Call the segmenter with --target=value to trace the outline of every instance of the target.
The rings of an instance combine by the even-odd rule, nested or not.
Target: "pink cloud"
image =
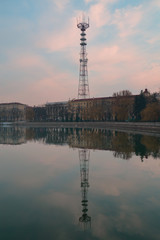
[[[93,2],[98,2],[105,5],[105,6],[111,3],[112,4],[118,1],[119,0],[85,0],[86,3],[92,3],[90,2],[95,3]]]
[[[4,80],[1,76],[2,87],[1,88],[1,102],[9,102],[16,101],[32,105],[40,104],[44,104],[48,101],[56,101],[67,100],[70,98],[75,98],[77,93],[78,79],[78,73],[77,75],[77,79],[75,79],[74,75],[68,71],[61,70],[61,68],[57,68],[52,65],[41,56],[31,53],[21,53],[17,51],[17,55],[15,58],[14,54],[11,54],[10,59],[7,63],[1,66],[4,72],[10,69],[10,73],[14,72],[13,73],[14,79],[16,74],[18,74],[18,78],[13,80],[8,78],[8,83],[10,87],[8,89],[7,84],[3,84]]]
[[[77,91],[78,81],[76,82],[75,83],[74,78],[71,74],[67,73],[62,73],[59,71],[55,70],[47,77],[43,78],[36,82],[30,85],[30,91],[34,97],[35,100],[33,101],[38,102],[38,99],[41,99],[41,103],[51,102],[58,101],[62,101],[67,100],[70,98],[74,98],[76,95]]]
[[[45,48],[50,52],[66,50],[70,48],[74,49],[75,46],[77,46],[77,42],[79,42],[79,36],[78,31],[76,25],[76,18],[72,18],[66,26],[62,29],[56,32],[50,32],[42,33],[41,40],[37,42],[37,46],[41,48]]]
[[[147,43],[154,44],[160,41],[160,34],[157,36],[152,37],[146,41],[149,42]]]
[[[85,3],[90,3],[96,0],[85,0]]]
[[[135,27],[138,25],[142,18],[143,13],[142,8],[141,4],[140,6],[132,8],[124,9],[117,9],[114,14],[112,22],[112,24],[118,25],[117,26],[119,30],[119,33],[120,37],[125,37],[129,35],[133,34],[138,31],[137,30]]]
[[[69,2],[69,0],[60,0],[62,1],[56,0],[52,0],[55,5],[57,6],[58,10],[63,11],[66,6]]]
[[[160,7],[160,1],[158,0],[152,0],[151,4],[154,6],[159,7]]]
[[[91,70],[101,71],[102,72],[106,72],[107,69],[114,68],[116,71],[116,68],[119,68],[119,65],[123,64],[127,66],[133,64],[137,65],[136,64],[137,59],[139,61],[141,58],[138,53],[138,49],[137,51],[136,48],[132,46],[127,45],[125,49],[122,45],[114,45],[109,47],[101,46],[100,46],[95,49],[90,49],[90,53],[89,64]],[[126,73],[127,68],[123,69]]]
[[[104,26],[110,19],[110,14],[105,5],[104,2],[99,2],[101,3],[98,3],[94,5],[92,5],[89,11],[89,15],[93,26],[97,27],[98,28]]]
[[[160,64],[158,63],[152,63],[148,68],[143,70],[143,69],[135,74],[134,76],[135,77],[131,79],[132,83],[132,84],[135,88],[144,89],[144,85],[146,87],[153,92],[158,90],[160,85],[159,86],[160,76]]]
[[[43,62],[42,57],[35,55],[34,56],[31,52],[31,54],[22,54],[21,56],[21,54],[17,57],[15,57],[14,65],[16,65],[21,68],[28,68],[28,67],[32,68],[38,66],[42,66],[43,64]]]
[[[138,89],[138,92],[146,87],[146,83],[148,88],[152,90],[151,88],[155,89],[159,87],[159,83],[160,69],[158,64],[153,66],[149,68],[150,65],[147,63],[148,53],[142,54],[137,47],[128,44],[128,45],[124,46],[119,44],[120,45],[113,45],[109,47],[103,46],[98,46],[97,48],[93,48],[89,49],[89,61],[88,63],[90,88],[93,96],[108,95],[108,94],[112,95],[115,87],[116,86],[118,92],[121,84],[121,90],[126,89],[126,88],[130,90],[135,93]]]

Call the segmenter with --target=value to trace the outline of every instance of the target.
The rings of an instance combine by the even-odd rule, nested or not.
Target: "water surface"
[[[70,239],[99,240],[104,239],[123,240],[158,240],[160,235],[160,230],[159,226],[160,216],[160,138],[152,135],[144,135],[105,130],[88,129],[90,130],[78,129],[31,128],[17,128],[8,127],[4,128],[0,128],[0,239],[6,240],[13,239],[20,240],[18,239],[30,240],[34,239],[47,240],[53,239],[60,240]]]

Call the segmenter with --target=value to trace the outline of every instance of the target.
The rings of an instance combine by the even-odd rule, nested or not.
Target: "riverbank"
[[[67,128],[89,128],[106,129],[125,130],[127,130],[139,132],[150,132],[159,133],[160,135],[160,123],[158,122],[153,123],[147,122],[17,122],[15,123],[11,123],[6,125],[9,126],[14,126],[33,127],[48,127]],[[5,123],[0,125],[2,127],[6,126]]]

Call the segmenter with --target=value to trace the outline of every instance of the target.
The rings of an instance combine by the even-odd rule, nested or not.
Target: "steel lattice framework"
[[[78,98],[88,98],[90,96],[89,91],[88,76],[87,61],[88,63],[86,48],[87,43],[86,42],[86,34],[85,32],[88,27],[89,29],[89,19],[87,23],[84,18],[82,21],[77,23],[77,27],[81,30],[81,39],[80,46],[81,44],[80,57],[80,64],[79,79],[78,94]]]

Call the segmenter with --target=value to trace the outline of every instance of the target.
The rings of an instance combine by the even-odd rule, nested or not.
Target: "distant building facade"
[[[27,105],[15,102],[13,103],[1,103],[0,106],[0,122],[10,122],[21,121],[25,121],[26,119],[26,111]]]
[[[46,115],[46,106],[34,106],[33,108],[34,116],[34,120],[35,122],[42,121],[46,121],[47,116]]]
[[[135,95],[129,96],[109,97],[95,98],[81,99],[77,99],[69,101],[68,105],[69,115],[69,119],[75,121],[108,121],[123,120],[127,120],[132,118],[134,105]]]
[[[66,101],[62,102],[54,102],[48,103],[45,105],[46,109],[46,120],[49,121],[68,121],[68,102]]]
[[[146,88],[145,91],[141,91],[140,95],[134,95],[116,94],[112,97],[106,97],[78,99],[73,99],[68,101],[58,102],[51,102],[46,104],[42,106],[38,106],[30,107],[24,104],[18,103],[0,103],[0,122],[33,121],[37,122],[41,121],[60,122],[75,121],[79,122],[80,121],[125,121],[140,120],[145,118],[141,116],[143,108],[144,109],[152,103],[155,103],[156,109],[160,108],[160,94],[158,93],[151,94]]]

